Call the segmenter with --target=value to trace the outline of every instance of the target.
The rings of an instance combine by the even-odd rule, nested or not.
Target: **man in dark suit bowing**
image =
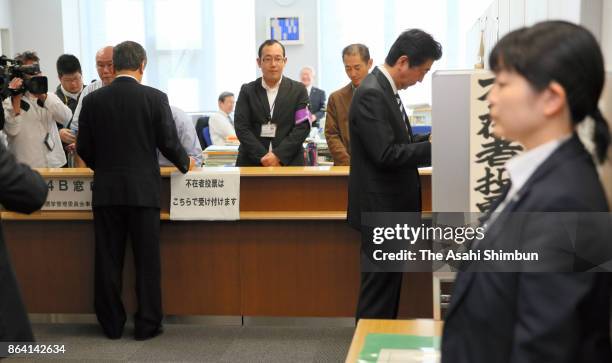
[[[309,109],[311,113],[310,119],[314,127],[319,127],[319,120],[325,117],[326,113],[326,92],[319,88],[313,86],[313,83],[315,75],[315,70],[309,66],[305,66],[300,72],[300,80],[307,90],[309,97]]]
[[[392,46],[383,65],[377,67],[364,79],[354,95],[349,113],[349,123],[351,158],[349,182],[348,222],[354,229],[361,230],[361,212],[421,212],[421,193],[418,166],[431,164],[431,146],[428,135],[414,137],[408,119],[397,90],[405,89],[423,80],[435,60],[440,59],[442,54],[441,45],[428,34],[420,30],[414,29],[403,32]],[[356,318],[396,318],[397,314],[402,277],[401,272],[362,272],[360,292]],[[367,257],[362,244],[362,261]]]
[[[46,183],[39,174],[23,164],[18,163],[13,155],[0,142],[0,203],[8,210],[24,213],[30,213],[40,208],[45,202],[48,191]],[[9,255],[4,242],[1,225],[0,226],[0,342],[30,342],[34,341],[27,313],[21,298],[15,275],[9,259]],[[0,120],[4,119],[3,112],[0,105]]]
[[[156,148],[184,174],[194,166],[194,160],[189,158],[180,143],[166,95],[161,91],[140,84],[146,63],[146,52],[138,43],[127,41],[114,46],[113,61],[117,76],[111,84],[87,95],[83,100],[77,139],[77,152],[94,173],[93,205],[95,236],[95,309],[97,317],[106,335],[113,340],[121,337],[126,319],[126,315],[121,299],[122,271],[128,233],[133,245],[136,274],[136,291],[138,302],[138,310],[135,316],[135,339],[142,340],[151,338],[161,333],[162,312],[159,232],[160,228],[160,173]]]
[[[283,76],[283,71],[287,60],[284,46],[276,40],[266,40],[259,48],[257,63],[261,69],[263,76],[254,81],[242,86],[238,98],[235,113],[235,127],[237,136],[240,142],[239,153],[236,166],[304,166],[304,152],[302,144],[310,132],[310,113],[308,109],[308,96],[305,86],[300,83]]]

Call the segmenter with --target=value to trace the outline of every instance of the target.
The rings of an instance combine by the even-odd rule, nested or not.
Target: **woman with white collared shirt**
[[[611,256],[609,205],[592,156],[585,148],[576,132],[577,126],[590,116],[594,123],[595,160],[605,162],[610,144],[610,129],[598,107],[605,80],[603,56],[595,37],[582,26],[560,21],[550,21],[514,31],[502,38],[492,51],[489,63],[496,76],[495,83],[489,93],[490,113],[496,136],[521,143],[526,151],[507,162],[506,168],[510,176],[510,186],[492,206],[484,238],[471,246],[473,250],[488,252],[518,248],[539,253],[540,258],[536,263],[522,262],[515,264],[476,261],[465,264],[457,276],[446,315],[442,343],[442,362],[465,363],[564,362],[611,362],[610,313],[612,278],[609,272],[595,273],[591,271],[609,271]]]

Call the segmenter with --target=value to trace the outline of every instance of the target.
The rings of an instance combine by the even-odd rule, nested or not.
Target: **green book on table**
[[[441,337],[408,335],[398,334],[383,334],[371,333],[366,336],[363,348],[359,356],[358,362],[363,363],[387,362],[392,363],[401,361],[418,362],[439,362]]]

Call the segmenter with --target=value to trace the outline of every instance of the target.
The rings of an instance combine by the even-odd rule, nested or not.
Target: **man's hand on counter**
[[[271,166],[281,166],[280,160],[273,152],[269,152],[261,158],[261,164],[266,167]]]
[[[196,160],[192,157],[190,155],[189,160],[190,158],[189,171],[192,171],[196,166]]]

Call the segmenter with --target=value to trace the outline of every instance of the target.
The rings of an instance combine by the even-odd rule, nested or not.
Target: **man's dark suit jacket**
[[[421,141],[426,137],[416,137],[412,135],[410,127],[404,121],[389,81],[379,69],[375,68],[363,81],[354,94],[349,113],[351,162],[349,181],[348,223],[360,231],[362,212],[421,212],[421,192],[418,166],[431,164],[431,144],[427,141]]]
[[[77,152],[89,167],[94,170],[93,206],[132,206],[160,208],[160,172],[157,154],[157,149],[183,173],[188,172],[190,161],[178,138],[176,129],[166,95],[157,89],[142,85],[134,79],[127,77],[118,77],[109,85],[87,95],[83,100],[83,106],[79,119],[79,131],[77,139]]]
[[[451,304],[445,320],[441,361],[450,363],[513,362],[612,362],[610,343],[610,292],[612,281],[609,273],[461,272],[457,277],[451,299]],[[492,224],[478,248],[500,248],[499,241],[504,239],[512,227],[509,212],[534,212],[608,212],[608,205],[592,159],[575,134],[571,139],[561,145],[534,173],[519,192],[519,199],[511,201]],[[529,241],[561,250],[566,248],[553,226],[545,221],[542,229],[542,215],[552,218],[560,213],[532,214],[521,234],[521,242]],[[560,259],[563,269],[579,268],[584,263],[575,259]],[[576,238],[574,249],[588,249],[593,246],[580,246],[580,238]],[[503,199],[503,195],[490,209],[495,209]],[[474,268],[468,264],[467,271]]]
[[[310,93],[309,98],[310,103],[309,108],[310,112],[316,116],[316,120],[315,123],[318,123],[319,120],[325,117],[326,100],[326,96],[325,91],[322,90],[313,86]]]
[[[238,166],[261,166],[260,159],[268,153],[270,141],[272,142],[273,152],[280,160],[282,165],[300,166],[304,165],[303,143],[310,131],[310,122],[306,121],[296,125],[296,111],[307,108],[309,102],[306,89],[302,83],[283,77],[278,92],[274,106],[273,121],[277,126],[276,135],[273,139],[260,137],[262,125],[268,123],[270,116],[270,107],[267,96],[266,90],[262,87],[261,78],[242,86],[238,98],[235,113],[235,127],[237,136],[240,142],[239,153],[236,164]]]
[[[30,213],[40,208],[46,200],[48,189],[46,184],[40,175],[24,165],[17,163],[13,155],[6,150],[0,142],[0,202],[6,209],[23,213]],[[18,342],[33,341],[33,337],[25,308],[23,304],[15,276],[11,265],[0,225],[0,342]]]

